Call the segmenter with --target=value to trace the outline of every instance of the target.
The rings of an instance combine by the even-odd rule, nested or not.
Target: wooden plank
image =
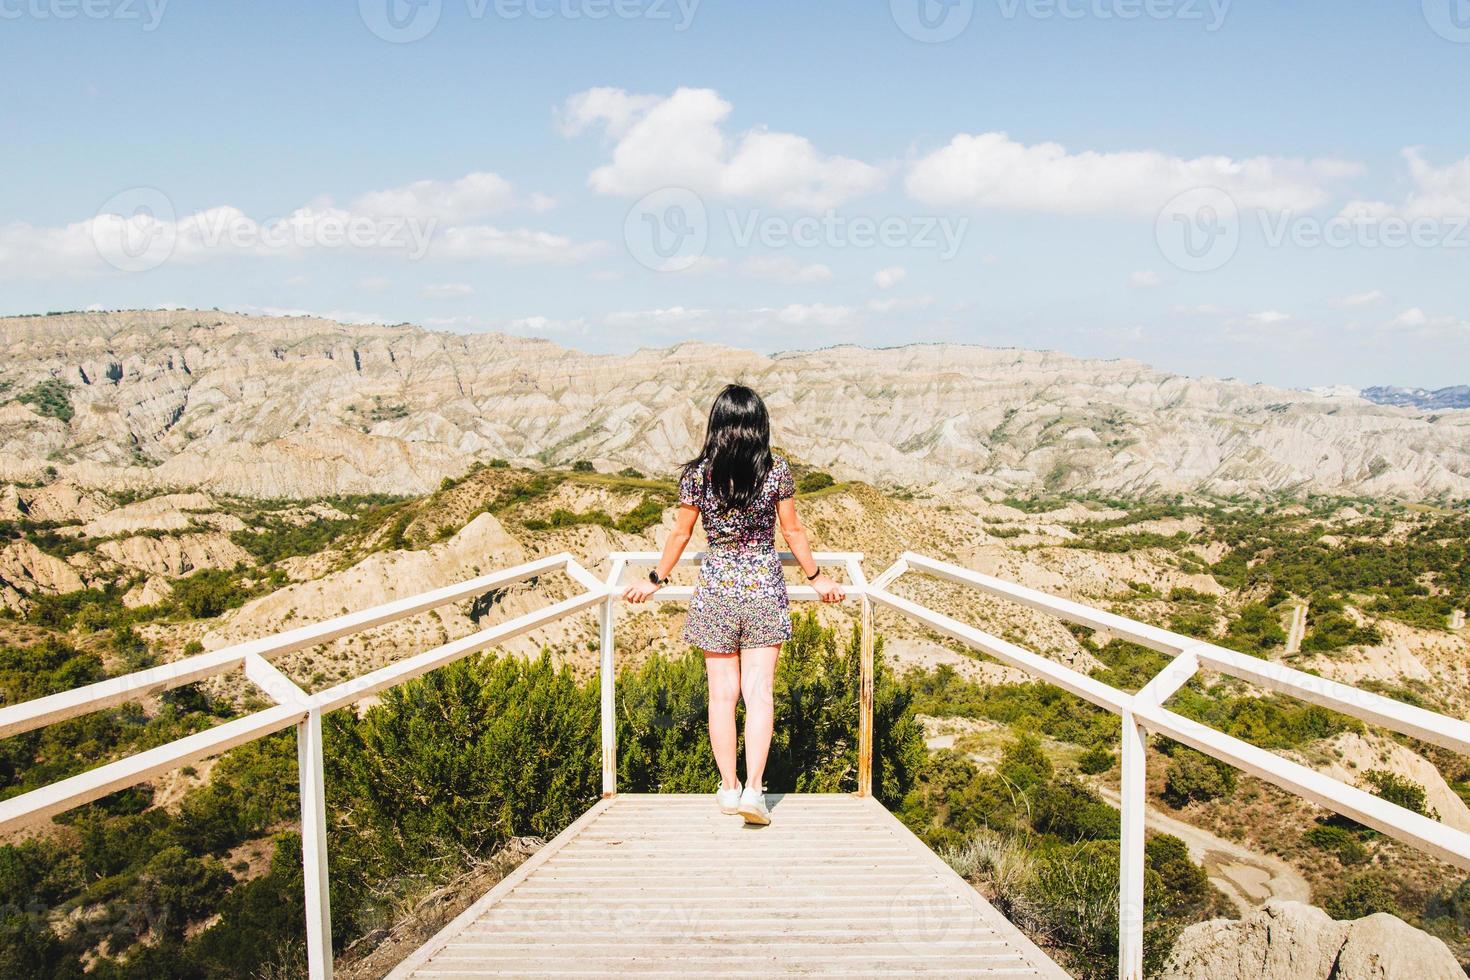
[[[516,872],[448,926],[391,977],[637,975],[793,975],[798,974],[1063,977],[1056,967],[876,801],[846,795],[781,797],[771,827],[748,832],[739,820],[719,813],[707,797],[647,796],[606,799]],[[637,832],[634,842],[622,838],[623,827]]]
[[[416,970],[472,923],[476,921],[503,896],[507,894],[553,856],[565,844],[576,837],[583,827],[595,821],[612,803],[615,797],[598,802],[551,841],[522,863],[488,892],[448,924],[433,938],[389,973],[384,980],[400,980],[414,975]]]
[[[893,822],[899,829],[899,833],[910,837],[916,856],[938,872],[946,873],[964,886],[965,895],[980,918],[1001,932],[1006,933],[1027,961],[1037,967],[1039,975],[1057,980],[1071,980],[1068,974],[1059,967],[1036,946],[1033,941],[1007,920],[968,883],[963,881],[944,861],[921,841],[900,821],[894,818]],[[881,804],[872,799],[872,805],[881,809]]]

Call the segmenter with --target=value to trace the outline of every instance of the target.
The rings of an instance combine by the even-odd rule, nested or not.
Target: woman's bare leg
[[[708,714],[711,747],[722,778],[722,789],[734,789],[738,783],[737,768],[737,746],[736,705],[741,692],[741,659],[738,654],[705,652],[705,659],[709,687]]]
[[[742,651],[740,677],[742,694],[746,708],[745,731],[746,785],[758,791],[764,790],[763,778],[773,732],[774,717],[773,702],[774,672],[780,646],[765,646]]]

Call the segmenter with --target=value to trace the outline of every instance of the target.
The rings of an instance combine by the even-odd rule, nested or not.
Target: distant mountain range
[[[1470,385],[1459,385],[1435,390],[1389,386],[1377,386],[1364,389],[1360,392],[1361,397],[1378,404],[1429,409],[1459,409],[1470,408]]]
[[[893,490],[979,491],[994,494],[1088,491],[1121,495],[1202,490],[1220,494],[1309,491],[1377,496],[1470,498],[1470,412],[1427,413],[1348,397],[1170,374],[1135,361],[1083,359],[1053,352],[927,343],[877,350],[846,346],[768,355],[699,341],[617,355],[593,355],[519,335],[438,333],[413,326],[356,326],[312,318],[267,318],[198,311],[86,313],[0,319],[0,481],[31,482],[64,476],[84,485],[135,489],[196,488],[258,497],[299,499],[345,493],[424,493],[479,462],[501,459],[530,466],[589,462],[599,470],[669,473],[696,451],[710,400],[725,382],[744,379],[768,398],[777,445],[840,479],[859,479]]]

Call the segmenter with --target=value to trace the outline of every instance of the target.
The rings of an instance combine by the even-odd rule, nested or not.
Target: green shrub
[[[1085,752],[1078,760],[1079,769],[1084,773],[1090,775],[1098,775],[1111,769],[1115,762],[1115,755],[1102,744],[1095,744]]]
[[[1427,803],[1426,791],[1423,786],[1407,778],[1386,770],[1375,769],[1364,772],[1364,777],[1376,795],[1388,801],[1417,813],[1437,819],[1438,815]]]
[[[171,601],[174,607],[185,616],[192,619],[205,619],[215,617],[230,609],[237,608],[251,597],[252,592],[241,584],[237,575],[229,571],[218,569],[204,569],[175,581]]]
[[[804,474],[797,483],[797,492],[804,494],[813,493],[833,486],[835,481],[829,474],[819,471],[811,471]]]
[[[38,414],[57,419],[68,424],[75,415],[70,396],[72,385],[57,379],[46,379],[19,396],[18,400],[33,407]]]
[[[1235,770],[1226,764],[1189,748],[1180,746],[1174,749],[1172,758],[1166,772],[1163,799],[1173,807],[1180,808],[1192,802],[1204,802],[1229,797],[1235,791],[1237,779]]]
[[[1311,846],[1335,855],[1344,866],[1364,863],[1369,857],[1367,848],[1350,829],[1334,824],[1322,824],[1309,829],[1303,836],[1304,841]]]
[[[645,496],[635,507],[616,521],[616,529],[630,533],[640,533],[657,524],[663,519],[664,504],[652,496]]]
[[[1262,656],[1275,648],[1285,644],[1287,637],[1278,620],[1276,613],[1263,603],[1251,603],[1241,608],[1238,616],[1228,627],[1224,644],[1241,652]]]
[[[1336,920],[1351,920],[1381,912],[1397,915],[1399,910],[1393,886],[1384,873],[1376,871],[1365,871],[1348,880],[1341,890],[1326,902],[1324,908]]]

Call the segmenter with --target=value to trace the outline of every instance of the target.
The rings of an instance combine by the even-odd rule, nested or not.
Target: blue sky
[[[1470,0],[1270,3],[1192,0],[544,0],[336,0],[332,3],[0,0],[1,78],[8,96],[0,125],[0,312],[179,306],[328,315],[463,330],[513,330],[591,351],[616,351],[699,338],[767,350],[945,340],[1141,359],[1171,370],[1292,385],[1465,384],[1470,328],[1470,140],[1463,100],[1470,83]]]

